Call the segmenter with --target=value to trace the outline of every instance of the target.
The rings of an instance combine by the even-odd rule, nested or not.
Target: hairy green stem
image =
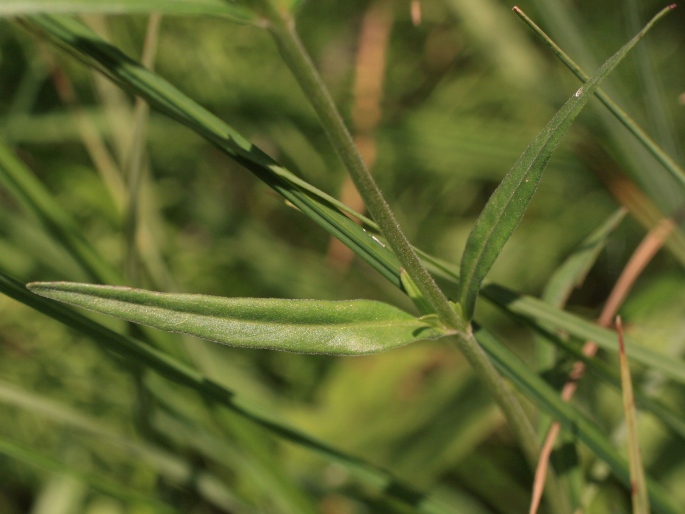
[[[473,336],[470,324],[466,323],[450,304],[447,298],[422,263],[400,227],[382,193],[367,168],[329,93],[296,33],[293,20],[289,13],[280,10],[273,4],[274,0],[260,0],[265,27],[269,29],[277,43],[283,57],[315,110],[328,137],[347,169],[369,212],[378,225],[381,232],[418,288],[446,326],[455,330],[456,344],[485,385],[504,414],[532,469],[535,469],[540,451],[534,428],[517,400]],[[550,475],[547,482],[547,498],[555,512],[568,512],[568,507],[554,477]]]
[[[329,139],[346,167],[370,214],[409,275],[445,325],[456,330],[467,330],[465,323],[451,306],[447,298],[437,285],[422,263],[406,237],[375,181],[368,170],[353,140],[321,78],[303,46],[294,28],[294,22],[288,13],[280,11],[272,4],[272,0],[265,0],[261,2],[266,20],[265,24],[273,35],[285,60],[314,108]]]
[[[520,403],[496,369],[487,355],[471,332],[467,334],[460,332],[452,338],[456,345],[485,385],[505,417],[531,469],[536,469],[540,453],[540,449],[535,428],[525,413]],[[545,497],[553,513],[571,512],[567,497],[563,493],[553,469],[549,467],[545,487]]]

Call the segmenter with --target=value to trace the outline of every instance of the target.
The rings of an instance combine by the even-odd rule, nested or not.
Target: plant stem
[[[347,169],[369,212],[378,225],[381,232],[411,278],[445,325],[452,330],[469,331],[468,326],[455,311],[422,263],[406,237],[379,188],[366,166],[326,87],[296,33],[293,20],[287,12],[282,12],[272,4],[273,0],[261,0],[265,18],[265,23],[275,39],[285,61],[290,68],[315,110],[328,137]]]
[[[454,331],[456,344],[490,392],[507,420],[522,449],[531,469],[535,469],[540,451],[535,431],[521,406],[474,337],[471,327],[455,310],[422,263],[400,227],[382,193],[366,166],[326,87],[296,33],[293,19],[287,11],[282,11],[274,4],[275,0],[260,0],[264,23],[276,41],[282,55],[317,114],[328,137],[346,167],[370,214],[411,278],[445,325]],[[547,497],[554,512],[568,512],[568,507],[554,477],[550,474],[547,483]]]
[[[519,445],[531,469],[536,469],[540,453],[540,448],[534,426],[526,415],[520,403],[476,340],[472,332],[467,334],[460,332],[452,338],[456,345],[485,385],[503,414]],[[548,467],[545,485],[545,497],[548,502],[552,512],[561,513],[570,511],[570,507],[553,470]]]

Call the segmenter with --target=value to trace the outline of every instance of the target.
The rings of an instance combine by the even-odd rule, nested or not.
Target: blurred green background
[[[579,84],[501,0],[421,0],[421,23],[412,23],[410,1],[386,2],[309,0],[298,9],[298,31],[353,132],[364,109],[354,87],[361,32],[373,9],[384,9],[377,32],[388,31],[386,54],[374,63],[384,81],[371,106],[381,117],[368,132],[377,153],[372,170],[411,241],[425,251],[457,264],[471,226],[489,196],[521,152]],[[304,495],[316,511],[328,513],[406,512],[367,490],[334,465],[208,408],[195,396],[150,375],[136,385],[128,371],[84,338],[3,295],[0,299],[0,437],[185,512],[302,512],[283,490]],[[337,358],[229,348],[193,340],[184,344],[170,336],[164,338],[175,355],[310,434],[389,469],[421,490],[438,489],[459,512],[527,512],[531,476],[503,421],[457,351],[440,343],[422,343],[377,356]],[[328,234],[279,199],[261,182],[188,130],[152,110],[145,145],[146,184],[141,198],[146,269],[137,285],[164,290],[232,296],[385,300],[412,311],[409,301],[365,264],[353,259],[348,268],[336,261]],[[593,318],[649,225],[682,209],[683,194],[656,162],[593,99],[558,149],[527,213],[489,278],[528,294],[538,295],[554,270],[586,235],[623,204],[632,212],[611,239],[582,288],[571,298],[571,308]],[[0,24],[0,135],[75,219],[84,235],[116,270],[124,266],[122,198],[101,179],[103,170],[84,148],[78,115],[94,123],[117,167],[124,168],[133,133],[132,98],[105,83],[80,64],[5,19]],[[155,70],[300,176],[336,197],[345,183],[344,171],[267,32],[217,19],[163,17]],[[685,5],[665,19],[607,80],[605,90],[682,165],[685,130]],[[589,73],[619,48],[664,4],[655,1],[615,0],[591,4],[543,0],[525,0],[517,4]],[[685,247],[676,237],[639,280],[623,314],[632,333],[656,349],[679,356],[685,343]],[[157,507],[71,482],[22,460],[0,454],[0,512],[156,512]],[[23,282],[89,279],[79,266],[4,187],[0,186],[0,270]],[[649,427],[643,447],[647,468],[668,487],[685,479],[684,447],[657,427]],[[234,495],[231,501],[199,492],[193,478],[160,472],[160,464],[126,448],[124,441],[152,441],[201,473],[210,473]],[[86,17],[87,24],[106,32],[112,42],[138,60],[144,42],[146,16]],[[590,380],[577,401],[608,432],[622,416],[617,393]],[[534,351],[529,331],[482,302],[477,314],[526,360]],[[628,497],[610,481],[594,504],[593,512],[628,512]],[[119,435],[120,441],[78,427],[69,417],[78,413]],[[683,409],[682,389],[660,384],[675,408]],[[75,103],[65,102],[64,87],[73,87]],[[102,323],[124,331],[124,325],[99,317]],[[68,418],[39,406],[45,401]],[[685,504],[683,487],[673,490]]]

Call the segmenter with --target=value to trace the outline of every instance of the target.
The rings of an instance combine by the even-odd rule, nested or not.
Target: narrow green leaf
[[[547,283],[542,296],[543,301],[561,309],[565,306],[567,300],[574,288],[579,287],[604,247],[609,236],[625,217],[627,211],[621,208],[610,216],[606,221],[585,238],[580,244],[555,271]],[[552,368],[556,359],[554,346],[547,344],[545,340],[536,345],[536,365],[539,370]],[[548,423],[540,419],[540,427],[546,432]]]
[[[621,208],[613,214],[601,225],[583,240],[582,242],[554,273],[546,285],[543,295],[543,300],[550,304],[560,308],[564,306],[574,287],[580,286],[602,250],[605,246],[608,237],[617,227],[624,218],[627,212],[625,209]]]
[[[201,295],[161,293],[131,288],[62,282],[30,283],[28,289],[39,295],[166,331],[185,333],[209,340],[235,346],[307,353],[339,355],[357,355],[381,352],[420,340],[438,338],[446,333],[388,304],[368,300],[334,301],[234,298]]]
[[[685,186],[685,170],[673,159],[622,109],[601,89],[597,89],[594,94],[607,108],[642,144],[682,186]],[[547,44],[552,51],[567,67],[575,76],[583,82],[587,81],[589,77],[554,41],[524,13],[519,9],[515,9],[515,13]]]
[[[256,20],[256,14],[244,4],[248,3],[232,0],[85,0],[3,0],[0,4],[0,16],[15,16],[56,13],[69,14],[97,13],[106,14],[129,14],[150,13],[154,12],[173,15],[203,15],[227,17],[239,22],[250,22]]]
[[[646,27],[602,65],[594,76],[569,99],[523,153],[488,201],[475,224],[468,238],[461,263],[461,280],[459,298],[465,319],[470,320],[474,315],[476,299],[482,282],[521,219],[533,196],[548,161],[567,130],[590,98],[600,83],[616,66],[657,21],[673,8],[667,6],[645,26]]]
[[[562,330],[574,337],[584,341],[591,340],[604,350],[614,353],[618,351],[615,342],[615,332],[601,327],[593,322],[556,308],[538,299],[517,293],[499,285],[489,284],[481,289],[481,294],[490,301],[510,313],[534,320],[546,327]],[[626,352],[632,362],[641,364],[661,373],[685,385],[685,362],[681,359],[677,359],[661,354],[626,338]]]

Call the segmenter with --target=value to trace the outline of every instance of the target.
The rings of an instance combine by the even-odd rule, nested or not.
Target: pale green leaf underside
[[[27,286],[32,292],[53,299],[166,331],[185,333],[212,341],[240,347],[280,350],[303,353],[342,355],[359,355],[380,352],[421,340],[439,338],[446,333],[388,304],[366,300],[332,301],[240,298],[228,298],[204,295],[161,293],[124,287],[59,282],[49,283],[34,283]]]
[[[105,14],[135,14],[156,12],[171,15],[203,15],[228,17],[237,21],[248,22],[256,19],[256,15],[247,7],[239,2],[228,0],[86,0],[1,0],[0,5],[0,16],[19,16],[23,15],[56,13],[69,14],[98,13]]]
[[[459,297],[464,317],[469,320],[473,317],[476,300],[481,284],[524,214],[534,194],[545,167],[567,130],[595,91],[602,80],[609,74],[655,23],[671,9],[667,7],[648,23],[646,27],[601,66],[595,75],[570,98],[526,149],[490,198],[475,224],[468,238],[461,263],[461,279]]]

